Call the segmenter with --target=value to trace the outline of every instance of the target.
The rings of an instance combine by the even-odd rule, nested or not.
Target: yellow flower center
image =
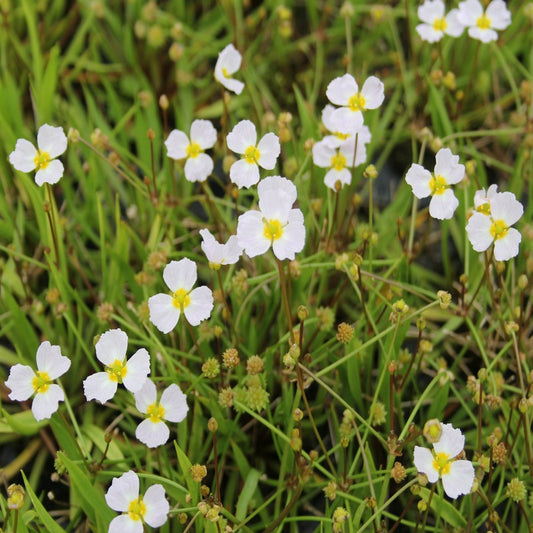
[[[268,220],[264,219],[263,221],[264,225],[264,235],[268,240],[273,241],[278,239],[282,236],[283,232],[282,224],[279,220],[275,219]]]
[[[106,366],[106,371],[109,375],[110,380],[115,382],[122,383],[123,378],[126,376],[128,370],[124,362],[116,359],[113,363],[107,367]]]
[[[351,134],[336,132],[334,134],[338,139],[342,140],[346,140],[350,135]]]
[[[432,177],[429,184],[433,195],[440,195],[444,193],[449,187],[447,183],[445,178],[440,175]]]
[[[444,17],[436,19],[433,23],[433,29],[436,31],[440,31],[444,32],[447,26],[447,23],[445,17]]]
[[[222,70],[223,76],[226,78],[230,78],[230,75],[225,67],[223,67]]]
[[[365,108],[366,102],[364,97],[360,92],[356,93],[349,99],[348,106],[352,111],[361,111],[365,110]]]
[[[37,151],[36,155],[34,159],[34,163],[36,168],[36,170],[42,170],[46,168],[49,164],[51,160],[49,153],[47,152],[37,150]]]
[[[251,145],[245,150],[244,154],[244,158],[249,164],[253,164],[258,162],[258,160],[260,157],[260,152],[255,146]]]
[[[342,153],[338,152],[331,159],[331,164],[332,168],[338,171],[340,171],[346,167],[346,159]]]
[[[476,24],[477,27],[483,30],[485,30],[489,29],[491,25],[491,21],[490,20],[485,13],[482,16],[477,19]]]
[[[482,213],[486,215],[490,215],[490,202],[484,202],[476,208],[476,211]]]
[[[438,452],[433,461],[433,467],[438,471],[440,476],[444,475],[449,473],[451,468],[451,461],[448,453],[443,452]]]
[[[35,392],[40,393],[44,393],[48,390],[51,380],[49,374],[38,370],[32,380],[32,385]]]
[[[181,288],[173,293],[173,305],[182,311],[185,308],[190,304],[190,297],[186,290]]]
[[[188,157],[190,158],[194,158],[198,156],[202,151],[201,147],[195,142],[192,142],[187,146],[186,151]]]
[[[144,516],[146,513],[146,506],[143,501],[141,496],[138,498],[131,501],[128,507],[128,514],[131,520],[135,521],[139,521],[143,520]]]
[[[164,417],[165,413],[165,409],[161,405],[155,402],[148,406],[147,411],[147,415],[149,415],[150,421],[154,423],[160,422]]]
[[[492,226],[491,224],[490,232],[494,239],[497,240],[503,238],[508,232],[508,227],[503,220],[499,220],[493,221]]]

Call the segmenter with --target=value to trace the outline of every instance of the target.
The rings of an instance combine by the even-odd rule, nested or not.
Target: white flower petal
[[[153,422],[149,417],[140,423],[136,429],[135,435],[138,440],[150,448],[154,448],[164,444],[169,440],[170,431],[167,425],[163,421],[159,420],[157,422]]]
[[[37,393],[34,398],[32,405],[32,411],[37,421],[50,418],[52,414],[58,410],[58,404],[60,401],[64,401],[64,391],[56,384],[50,384],[45,393]]]
[[[211,148],[215,145],[217,138],[217,132],[210,120],[197,119],[191,124],[190,135],[191,141],[197,143],[200,147],[203,150]]]
[[[165,410],[164,419],[170,422],[177,423],[182,421],[186,416],[189,408],[188,407],[185,394],[181,390],[179,386],[175,384],[172,384],[164,390],[159,403]]]
[[[491,214],[494,220],[503,220],[508,227],[514,224],[522,217],[524,210],[522,204],[518,201],[513,193],[509,192],[503,192],[495,195],[490,201]]]
[[[436,163],[434,169],[435,176],[439,175],[445,178],[447,184],[455,184],[459,182],[464,178],[465,172],[465,166],[459,163],[459,155],[453,155],[450,149],[446,148],[441,148],[436,155]]]
[[[234,74],[240,67],[242,59],[242,56],[238,50],[230,43],[220,52],[217,61],[215,68],[215,72],[220,71],[221,73],[224,68],[229,75]],[[224,74],[222,77],[225,78]]]
[[[488,6],[486,10],[486,14],[489,19],[491,23],[491,28],[498,30],[502,30],[506,28],[510,25],[511,21],[511,14],[508,10],[504,1],[502,0],[493,0]]]
[[[24,139],[18,139],[14,151],[10,153],[9,160],[15,169],[24,172],[30,172],[36,168],[35,162],[35,158],[37,155],[37,150],[32,143]]]
[[[234,126],[231,132],[228,133],[226,140],[228,147],[233,151],[239,154],[244,154],[246,149],[250,146],[256,146],[257,134],[255,125],[249,120],[242,120]]]
[[[196,326],[200,324],[200,322],[209,318],[214,305],[212,290],[205,286],[201,286],[193,290],[189,294],[190,298],[190,302],[188,306],[184,308],[184,314],[187,320],[191,325]]]
[[[419,18],[424,22],[430,25],[432,25],[435,20],[443,17],[445,10],[444,2],[441,0],[426,0],[423,4],[418,7],[417,13]]]
[[[9,398],[15,401],[24,401],[31,397],[34,392],[32,381],[36,375],[32,368],[26,365],[18,364],[11,367],[8,379],[6,380],[5,384],[11,391]]]
[[[259,142],[257,148],[259,151],[260,155],[258,163],[263,169],[271,170],[275,167],[277,159],[280,153],[280,145],[279,138],[273,133],[266,133]]]
[[[249,163],[244,159],[240,159],[231,165],[230,170],[230,180],[240,188],[248,188],[258,183],[260,177],[259,172],[259,166],[255,163]]]
[[[276,257],[281,260],[288,259],[293,261],[295,257],[295,253],[301,252],[305,244],[305,240],[306,230],[305,230],[303,214],[300,209],[292,209],[289,214],[287,225],[283,227],[283,232],[281,237],[273,241],[272,245],[273,251]]]
[[[64,171],[64,167],[61,161],[57,160],[51,160],[46,167],[47,168],[40,169],[36,172],[35,181],[37,185],[41,186],[45,183],[54,184],[60,180],[63,175]]]
[[[206,180],[213,171],[214,165],[212,158],[208,155],[204,153],[199,153],[196,157],[187,159],[184,169],[185,178],[191,182],[202,182]]]
[[[353,76],[348,73],[340,77],[333,79],[328,85],[326,91],[326,95],[330,102],[336,105],[343,106],[348,105],[349,99],[358,92],[359,88],[357,83]]]
[[[414,451],[414,462],[415,466],[419,472],[426,474],[429,482],[434,483],[438,480],[439,476],[438,470],[433,467],[434,457],[430,450],[419,446],[415,446]]]
[[[334,146],[328,142],[323,140],[314,144],[312,149],[313,159],[314,164],[320,167],[325,168],[329,168],[331,165],[331,160],[334,155],[336,151]]]
[[[178,261],[174,260],[167,264],[163,272],[163,278],[169,289],[173,292],[177,291],[179,289],[183,289],[187,292],[189,292],[197,280],[197,267],[195,262],[187,258],[184,258]]]
[[[475,26],[477,20],[483,13],[483,8],[481,4],[478,0],[466,0],[459,3],[459,11],[458,16],[459,20],[463,25],[468,27]]]
[[[483,252],[490,246],[493,241],[493,237],[491,234],[490,230],[492,223],[490,216],[477,212],[469,218],[466,228],[467,236],[472,245],[474,250],[478,252]]]
[[[40,151],[48,153],[51,159],[55,158],[64,153],[67,147],[67,138],[62,128],[60,127],[54,127],[45,123],[39,129],[37,136],[37,144]]]
[[[420,36],[422,40],[430,43],[434,43],[440,41],[445,33],[439,30],[435,30],[433,26],[428,24],[418,24],[415,29]]]
[[[131,502],[138,498],[139,494],[139,479],[136,473],[131,470],[117,478],[113,478],[112,483],[105,496],[106,504],[113,510],[119,512],[127,512]]]
[[[243,248],[245,253],[251,258],[264,253],[270,248],[271,241],[264,235],[263,215],[258,211],[249,211],[239,216],[238,220],[237,233],[238,243]]]
[[[499,38],[497,32],[491,29],[482,29],[476,26],[468,27],[468,32],[469,36],[475,39],[479,40],[484,43],[495,41]]]
[[[173,159],[178,160],[183,159],[187,157],[187,148],[190,143],[189,139],[185,133],[180,130],[175,129],[170,132],[168,137],[164,143],[167,149],[167,156]]]
[[[128,514],[123,514],[116,517],[110,522],[108,532],[106,533],[143,533],[143,526],[141,520],[132,520]]]
[[[148,352],[145,348],[140,348],[126,363],[127,372],[123,378],[123,384],[129,391],[134,393],[141,389],[145,382],[149,373],[150,375],[150,356]]]
[[[174,306],[172,297],[166,294],[160,293],[149,298],[148,303],[150,315],[149,316],[150,321],[163,333],[168,333],[177,325],[180,315],[180,309]]]
[[[382,81],[378,78],[374,76],[370,76],[365,81],[362,88],[361,93],[365,100],[365,109],[375,109],[381,106],[384,100],[384,85]]]
[[[144,496],[143,500],[146,506],[146,513],[144,517],[146,523],[152,527],[160,527],[167,521],[167,517],[170,507],[168,502],[165,497],[165,492],[163,486],[159,484],[155,484],[148,488]]]
[[[156,402],[157,398],[157,393],[156,386],[150,378],[146,378],[146,379],[142,387],[134,393],[135,404],[138,411],[146,415],[147,410],[149,406]]]
[[[286,197],[288,202],[290,202],[290,207],[297,200],[297,189],[293,182],[286,178],[281,176],[269,176],[260,182],[258,186],[259,206],[262,211],[261,198],[267,196],[270,191],[277,192]]]
[[[240,81],[233,78],[221,78],[221,80],[219,80],[225,88],[239,95],[242,91],[244,87],[244,83]]]
[[[337,191],[336,186],[337,181],[341,182],[341,187],[345,185],[349,185],[351,182],[352,175],[350,171],[346,168],[339,171],[334,169],[330,169],[325,175],[324,180],[325,185],[334,191]]]
[[[521,241],[521,235],[519,231],[514,228],[509,228],[506,235],[498,239],[494,243],[494,256],[497,261],[506,261],[519,254],[519,245]]]
[[[225,250],[224,255],[223,264],[234,264],[238,261],[241,256],[243,251],[241,246],[239,245],[238,240],[236,235],[231,235],[225,245],[224,244]]]
[[[441,436],[438,442],[434,444],[434,449],[436,453],[446,453],[449,457],[451,459],[457,456],[464,450],[465,438],[460,429],[454,427],[450,424],[441,424],[442,432]]]
[[[110,379],[110,375],[106,372],[99,372],[89,376],[83,381],[84,393],[87,401],[94,399],[103,404],[113,398],[116,392],[118,384],[117,382]]]
[[[450,36],[455,37],[459,37],[463,33],[464,29],[464,25],[460,22],[458,14],[459,14],[458,9],[452,9],[446,17],[446,26],[445,33]]]
[[[447,189],[441,194],[436,194],[432,196],[429,206],[429,212],[432,217],[440,220],[451,219],[459,204],[459,202],[454,193],[451,189]]]
[[[40,371],[46,372],[52,381],[67,372],[71,365],[71,362],[69,358],[61,355],[61,347],[56,345],[52,346],[49,341],[44,341],[39,347],[36,354],[37,369]]]
[[[360,111],[353,111],[347,107],[340,107],[332,113],[331,121],[335,126],[335,132],[346,134],[354,135],[356,131],[360,130],[363,125],[363,113]]]
[[[116,360],[123,362],[125,360],[128,342],[128,337],[126,333],[119,329],[112,329],[102,334],[95,346],[96,354],[97,357],[100,362],[107,366],[111,365]]]
[[[475,477],[475,471],[471,462],[466,460],[456,460],[451,463],[449,473],[442,476],[443,487],[448,497],[455,499],[460,495],[467,494],[471,491]]]
[[[406,182],[412,187],[413,193],[418,199],[424,198],[431,195],[431,191],[430,182],[432,177],[430,172],[422,166],[414,162],[409,169],[405,177]]]

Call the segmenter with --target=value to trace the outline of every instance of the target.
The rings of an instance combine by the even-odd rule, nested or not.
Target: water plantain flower
[[[463,24],[459,21],[457,9],[453,9],[445,16],[445,6],[443,0],[426,0],[423,4],[418,7],[418,16],[423,23],[416,26],[416,31],[424,41],[432,43],[440,41],[445,34],[454,37],[460,36],[464,29]]]
[[[457,15],[459,22],[468,28],[468,34],[473,38],[486,43],[497,40],[498,36],[496,30],[503,30],[509,26],[511,22],[511,14],[507,9],[504,0],[493,0],[484,11],[482,3],[478,0],[466,0],[459,3],[458,15]]]
[[[236,94],[240,94],[244,87],[244,83],[231,77],[241,67],[242,56],[236,49],[233,44],[228,44],[219,54],[215,67],[214,75],[215,79],[227,89],[236,93]]]

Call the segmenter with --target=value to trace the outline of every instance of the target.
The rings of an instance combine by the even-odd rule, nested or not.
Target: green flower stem
[[[280,283],[282,291],[282,298],[285,311],[287,318],[290,339],[291,345],[295,343],[295,338],[294,336],[292,319],[287,293],[287,289],[283,263],[277,257],[276,260],[279,273]]]
[[[58,241],[58,234],[56,224],[56,217],[57,209],[54,198],[52,193],[50,184],[45,182],[45,188],[47,199],[47,207],[45,210],[49,223],[52,236],[56,268],[60,272],[60,261]]]

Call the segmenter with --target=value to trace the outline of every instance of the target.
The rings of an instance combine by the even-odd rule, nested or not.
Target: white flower
[[[279,176],[271,176],[262,180],[258,185],[259,211],[251,210],[241,215],[238,220],[237,235],[239,244],[250,258],[264,253],[272,246],[275,255],[279,260],[288,259],[293,260],[296,253],[303,249],[305,242],[305,230],[303,214],[300,209],[292,208],[297,196],[296,186],[287,179]]]
[[[32,404],[32,412],[37,421],[50,418],[53,413],[57,411],[59,402],[64,400],[64,392],[57,384],[53,384],[52,381],[67,372],[71,364],[70,359],[61,355],[60,346],[52,345],[47,340],[40,344],[36,354],[37,371],[26,365],[17,364],[11,367],[8,379],[5,384],[11,391],[9,399],[19,401],[25,401],[35,394]]]
[[[416,30],[422,39],[431,43],[440,41],[445,34],[455,37],[460,36],[464,29],[458,18],[458,9],[452,9],[445,17],[445,6],[443,0],[426,0],[422,5],[418,7],[418,17],[424,22],[416,26]]]
[[[512,227],[521,217],[524,210],[522,205],[511,192],[494,193],[490,200],[490,215],[477,211],[471,216],[466,227],[468,237],[475,251],[482,252],[488,248],[494,242],[494,256],[497,261],[507,261],[518,254],[521,235],[519,231]]]
[[[24,172],[37,171],[35,175],[35,181],[40,187],[45,183],[54,184],[58,182],[62,176],[64,171],[63,163],[55,158],[64,153],[67,147],[67,138],[62,128],[44,124],[39,129],[37,136],[38,149],[30,142],[24,139],[18,139],[14,150],[9,156],[9,160],[15,169]]]
[[[185,177],[190,182],[205,181],[212,171],[214,166],[212,158],[203,152],[205,150],[211,148],[215,145],[217,137],[217,131],[209,120],[194,120],[190,129],[190,140],[184,132],[176,129],[171,132],[165,142],[168,157],[178,160],[187,158],[184,169]]]
[[[153,448],[165,444],[168,440],[170,434],[169,429],[164,420],[175,423],[180,422],[184,419],[188,411],[188,407],[186,401],[186,397],[178,385],[172,384],[163,391],[159,402],[157,402],[157,394],[156,387],[152,380],[147,379],[141,389],[135,393],[135,404],[137,409],[148,417],[144,421],[140,423],[136,430],[136,438],[150,448]]]
[[[226,244],[222,244],[217,241],[208,229],[203,229],[199,232],[202,237],[201,247],[209,262],[209,266],[214,270],[219,270],[222,264],[227,265],[236,263],[239,259],[242,253],[242,248],[238,243],[237,235],[230,236]]]
[[[449,497],[455,499],[460,495],[469,493],[474,482],[475,472],[470,460],[454,460],[464,449],[465,438],[459,429],[455,429],[451,424],[442,424],[442,434],[438,442],[433,444],[433,452],[424,447],[414,446],[414,464],[419,472],[426,474],[429,482],[434,483],[441,477],[444,489]]]
[[[162,333],[169,333],[176,325],[182,312],[191,325],[196,326],[202,321],[209,318],[213,305],[213,297],[212,292],[208,287],[204,286],[192,289],[197,279],[197,268],[195,263],[186,257],[178,261],[172,261],[164,268],[163,278],[171,293],[171,295],[160,293],[149,298],[148,302],[150,314],[150,320]]]
[[[485,10],[479,0],[467,0],[459,3],[459,9],[458,16],[459,22],[468,28],[468,32],[471,37],[479,40],[485,43],[497,40],[498,36],[496,30],[502,30],[508,27],[511,22],[511,14],[507,9],[504,0],[492,0]]]
[[[370,142],[371,136],[368,127],[364,126],[354,135],[350,135],[346,140],[338,142],[339,137],[335,135],[328,136],[313,145],[313,161],[317,166],[329,169],[325,176],[324,181],[326,185],[333,190],[336,190],[335,185],[338,181],[341,185],[350,184],[352,175],[348,168],[362,164],[366,161],[366,144]]]
[[[156,484],[149,487],[143,496],[139,494],[139,479],[136,473],[130,470],[117,478],[113,478],[112,483],[105,496],[106,502],[110,508],[123,514],[114,518],[109,525],[108,533],[143,533],[145,524],[155,528],[160,527],[167,521],[167,517],[170,507],[165,497],[165,490],[161,484]]]
[[[242,57],[240,53],[236,49],[233,44],[228,44],[219,54],[215,67],[214,76],[217,81],[222,84],[225,88],[238,94],[240,94],[244,87],[244,83],[233,78],[232,75],[240,68]]]
[[[493,198],[497,195],[497,185],[493,183],[487,190],[483,189],[476,191],[474,198],[474,207],[476,211],[489,215],[490,215],[490,203]]]
[[[102,334],[95,346],[97,359],[105,366],[105,371],[96,373],[89,376],[83,381],[84,391],[87,401],[94,399],[103,404],[115,395],[119,383],[123,383],[126,389],[135,394],[144,384],[150,371],[150,356],[146,349],[140,348],[130,359],[126,360],[128,337],[126,333],[119,329],[112,329]]]
[[[335,131],[343,133],[351,133],[356,130],[360,129],[363,123],[363,112],[369,109],[374,109],[380,107],[384,99],[384,85],[377,77],[371,76],[365,81],[361,90],[352,75],[346,74],[331,81],[327,87],[326,94],[330,102],[341,107],[335,110],[332,115],[331,119],[335,125]]]
[[[436,162],[433,174],[420,165],[415,163],[411,165],[406,175],[406,182],[412,187],[413,193],[419,199],[432,196],[429,206],[429,213],[434,218],[441,219],[451,219],[459,203],[450,186],[459,182],[463,179],[465,172],[465,166],[459,163],[459,156],[453,155],[450,149],[446,148],[441,148],[436,155]]]
[[[259,166],[268,170],[272,170],[276,164],[276,160],[280,153],[280,145],[278,137],[273,133],[266,133],[257,144],[257,134],[255,126],[250,120],[242,120],[237,124],[227,136],[227,144],[230,149],[235,152],[242,155],[241,159],[232,164],[230,168],[230,180],[240,188],[245,187],[247,188],[255,184],[259,181]]]

